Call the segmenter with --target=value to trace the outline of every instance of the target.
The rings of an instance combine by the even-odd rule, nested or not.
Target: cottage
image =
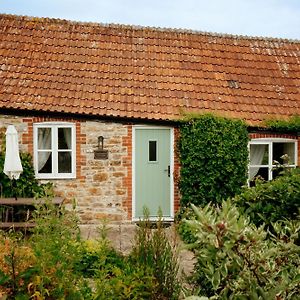
[[[256,38],[157,28],[86,23],[44,18],[23,17],[1,14],[0,19],[0,131],[4,132],[8,124],[14,124],[19,133],[21,150],[33,154],[36,178],[54,182],[56,194],[64,198],[67,203],[76,198],[78,206],[78,211],[82,224],[97,224],[100,219],[105,217],[112,221],[136,220],[141,216],[144,204],[149,207],[151,216],[156,217],[158,207],[161,207],[164,218],[171,221],[179,205],[179,195],[176,180],[178,176],[178,160],[174,147],[177,136],[177,120],[182,117],[183,112],[210,112],[229,117],[244,119],[249,124],[250,146],[250,179],[258,174],[272,180],[272,161],[284,153],[289,153],[292,166],[296,166],[300,158],[297,148],[298,134],[286,134],[256,130],[264,120],[271,118],[286,119],[295,114],[300,115],[300,42],[280,39]]]

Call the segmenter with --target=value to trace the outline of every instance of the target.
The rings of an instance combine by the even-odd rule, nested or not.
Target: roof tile
[[[205,33],[189,31],[74,22],[61,20],[0,15],[0,108],[10,108],[51,112],[78,113],[82,114],[158,120],[173,120],[181,117],[182,112],[215,112],[227,116],[245,119],[251,125],[259,124],[263,119],[277,116],[284,118],[300,113],[300,42],[280,39],[255,38]]]

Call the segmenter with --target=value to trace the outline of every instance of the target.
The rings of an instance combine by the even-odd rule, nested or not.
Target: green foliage
[[[163,230],[161,221],[157,223],[158,228],[154,230],[148,221],[141,222],[137,235],[137,242],[131,255],[125,257],[113,249],[106,237],[105,228],[100,231],[100,239],[94,240],[82,241],[79,234],[78,221],[74,211],[67,211],[62,207],[55,207],[49,200],[48,204],[37,206],[34,216],[35,226],[28,238],[16,235],[13,231],[6,233],[0,231],[0,296],[5,295],[6,299],[75,299],[95,300],[110,299],[154,299],[178,299],[180,287],[177,277],[178,268],[176,256]],[[151,247],[146,250],[145,245]],[[147,261],[143,260],[147,257]]]
[[[263,224],[267,224],[270,227],[272,223],[279,220],[288,219],[292,220],[295,219],[299,219],[300,205],[300,169],[291,169],[285,171],[284,175],[276,178],[275,180],[266,182],[260,181],[256,181],[256,185],[251,188],[245,188],[241,194],[236,196],[233,201],[241,210],[249,216],[252,222],[258,226]]]
[[[20,155],[23,171],[20,176],[18,180],[10,180],[3,172],[5,156],[4,153],[0,153],[0,184],[1,182],[0,191],[0,197],[34,197],[39,198],[53,195],[53,188],[51,183],[44,184],[40,184],[37,179],[36,180],[32,161],[32,157],[27,153],[21,153]]]
[[[201,295],[211,297],[211,299],[298,299],[300,292],[300,248],[294,242],[300,232],[300,222],[277,222],[274,226],[276,233],[269,238],[263,227],[258,228],[245,216],[240,214],[239,210],[229,201],[223,202],[222,206],[216,208],[211,205],[200,208],[193,206],[195,219],[186,221],[191,228],[197,240],[193,245],[198,261],[197,265],[195,282],[201,289]]]
[[[80,249],[80,235],[78,226],[78,222],[75,211],[66,211],[64,207],[58,207],[47,202],[47,204],[38,206],[34,213],[36,226],[33,230],[30,242],[36,258],[35,264],[38,274],[33,280],[32,287],[40,296],[45,297],[50,294],[52,298],[59,299],[82,299],[80,288],[81,281],[79,276],[74,272],[75,266],[79,259]]]
[[[188,297],[184,299],[187,300],[209,300],[209,298],[205,297],[191,296]]]
[[[117,299],[124,300],[135,299],[133,300],[146,299],[157,299],[152,297],[154,291],[156,287],[154,278],[151,273],[137,265],[134,264],[126,259],[125,258],[123,267],[118,266],[114,266],[110,264],[99,270],[96,275],[95,284],[96,285],[95,292],[93,299],[103,299],[112,300]]]
[[[161,220],[157,222],[155,230],[147,218],[140,222],[136,235],[136,242],[131,254],[127,257],[121,255],[112,248],[106,238],[105,229],[101,231],[101,239],[94,241],[87,241],[82,244],[83,250],[80,255],[81,259],[75,269],[85,276],[93,277],[95,285],[93,299],[178,299],[180,288],[179,282],[177,278],[178,266],[175,254],[164,232]]]
[[[196,240],[196,239],[195,235],[191,232],[191,228],[190,227],[185,221],[183,223],[183,220],[189,220],[194,219],[194,215],[193,211],[191,207],[187,207],[185,208],[181,208],[179,212],[177,213],[176,220],[175,220],[177,224],[177,231],[184,242],[188,244],[193,244]]]
[[[37,272],[34,266],[34,255],[32,250],[24,241],[23,236],[19,233],[11,232],[7,233],[3,232],[0,236],[0,297],[1,299],[2,292],[6,291],[9,295],[15,299],[17,299],[24,295],[23,292],[27,287],[30,282],[31,276]]]
[[[185,207],[192,203],[196,205],[204,205],[211,201],[219,203],[224,199],[231,197],[238,193],[243,185],[246,183],[246,179],[248,160],[248,151],[247,147],[248,141],[248,134],[246,126],[242,121],[227,119],[210,115],[204,115],[182,122],[180,129],[180,139],[178,147],[180,156],[181,167],[180,188],[182,196],[181,201],[181,205]]]
[[[91,295],[92,299],[149,299],[155,286],[155,281],[153,276],[150,276],[130,260],[117,252],[116,250],[112,248],[106,236],[106,230],[104,226],[100,231],[101,237],[96,240],[90,240],[84,241],[81,245],[80,259],[76,265],[75,270],[85,277],[93,278],[94,291]]]
[[[0,261],[0,280],[1,284],[0,293],[5,293],[8,299],[87,299],[91,293],[91,290],[87,283],[78,273],[74,272],[75,266],[79,259],[80,247],[79,233],[77,225],[77,220],[73,212],[68,212],[63,208],[58,208],[51,204],[47,204],[37,207],[35,213],[35,220],[36,226],[33,230],[32,235],[28,238],[17,237],[13,231],[7,233],[1,232],[0,246],[1,250]]]
[[[296,116],[298,115],[292,117],[288,120],[269,120],[265,122],[266,126],[270,129],[278,132],[289,133],[296,133],[300,132],[300,116]]]
[[[181,288],[178,278],[178,261],[175,246],[172,246],[166,234],[161,217],[156,223],[154,228],[153,225],[149,220],[149,212],[145,211],[143,221],[139,222],[139,228],[137,231],[135,245],[131,255],[131,259],[136,262],[138,266],[142,267],[143,270],[151,276],[154,276],[157,284],[153,293],[151,299],[178,299]]]
[[[96,277],[100,270],[104,270],[109,273],[113,268],[118,268],[122,269],[124,266],[124,257],[113,248],[107,238],[107,231],[104,225],[99,229],[100,238],[95,240],[86,240],[81,243],[80,252],[80,258],[74,269],[85,277]]]

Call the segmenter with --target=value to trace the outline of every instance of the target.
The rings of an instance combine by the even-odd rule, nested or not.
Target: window
[[[34,161],[36,176],[41,179],[58,178],[75,178],[75,161],[76,157],[75,152],[76,147],[75,138],[75,125],[70,123],[42,123],[34,124]]]
[[[151,162],[157,162],[157,141],[155,140],[150,140],[148,146],[148,161]]]
[[[271,180],[275,178],[280,170],[275,167],[279,164],[287,163],[289,167],[295,167],[297,163],[297,141],[290,139],[281,139],[255,139],[251,141],[249,146],[250,154],[249,177],[249,182],[251,187],[254,183],[254,181],[257,177],[261,177],[266,180]],[[289,159],[285,159],[286,156]]]

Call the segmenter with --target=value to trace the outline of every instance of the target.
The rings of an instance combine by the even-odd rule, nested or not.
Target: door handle
[[[167,169],[163,170],[166,172],[167,172],[169,178],[170,176],[170,164]]]

